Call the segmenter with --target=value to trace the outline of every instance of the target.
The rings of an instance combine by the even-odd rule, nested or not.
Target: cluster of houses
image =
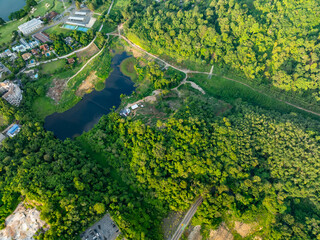
[[[29,59],[33,56],[37,57],[41,57],[43,55],[47,57],[51,56],[51,50],[53,50],[49,48],[48,44],[44,44],[40,45],[40,42],[35,36],[34,41],[30,41],[28,42],[23,38],[20,39],[20,44],[12,47],[12,51],[9,49],[5,50],[4,52],[0,53],[0,58],[5,58],[10,57],[10,61],[14,61],[18,57],[17,53],[25,53],[21,55],[23,59],[23,60],[27,61]],[[43,40],[46,41],[50,41],[50,39],[48,36],[44,35]],[[44,33],[42,33],[37,34],[40,35]]]
[[[121,110],[119,114],[121,115],[119,116],[125,117],[129,116],[129,115],[131,112],[131,110],[135,110],[140,107],[139,106],[138,104],[137,104],[132,105],[131,107],[127,107],[127,108]],[[143,105],[139,105],[142,107],[143,107]]]

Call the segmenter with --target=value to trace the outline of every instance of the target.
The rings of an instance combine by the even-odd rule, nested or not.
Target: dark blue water
[[[10,14],[11,13],[21,9],[22,8],[26,5],[26,1],[24,0],[0,0],[0,17],[6,21],[10,20],[8,18]]]
[[[99,120],[103,115],[108,114],[113,106],[118,107],[120,104],[120,95],[123,94],[130,95],[135,90],[134,85],[130,78],[122,74],[120,70],[120,62],[129,57],[125,52],[115,56],[112,61],[112,68],[114,69],[106,80],[105,87],[103,91],[94,91],[84,96],[83,99],[72,108],[62,113],[55,113],[47,117],[46,117],[44,126],[46,130],[53,131],[56,137],[63,140],[67,138],[73,138],[80,135],[85,131],[89,131]]]

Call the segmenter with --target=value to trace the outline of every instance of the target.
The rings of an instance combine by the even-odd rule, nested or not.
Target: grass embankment
[[[121,63],[120,68],[121,72],[126,76],[130,77],[132,81],[136,81],[137,77],[137,75],[134,67],[136,63],[136,59],[133,57],[131,57],[126,59]]]
[[[47,12],[51,11],[55,11],[61,14],[64,10],[63,4],[61,1],[55,0],[44,0],[38,4],[35,8],[36,9],[33,13],[29,13],[29,15],[25,16],[25,17],[18,20],[12,21],[0,27],[0,31],[1,35],[0,40],[0,44],[4,44],[10,42],[12,37],[12,32],[18,30],[18,26],[26,22],[29,16],[44,16]],[[66,8],[70,6],[70,4],[68,1],[65,1]],[[53,6],[54,1],[55,5]]]
[[[195,82],[205,90],[205,92],[213,96],[231,103],[233,103],[239,99],[241,99],[251,104],[256,105],[269,110],[274,110],[283,113],[297,112],[306,115],[310,117],[315,117],[315,116],[306,112],[293,107],[272,97],[273,96],[267,96],[256,91],[240,83],[234,82],[219,76],[212,76],[211,79],[208,79],[208,75],[202,74],[193,74],[188,80]]]
[[[74,90],[78,89],[81,83],[94,71],[96,72],[97,79],[95,79],[94,85],[98,83],[99,82],[104,82],[105,80],[108,76],[111,69],[110,66],[111,61],[111,57],[109,53],[109,49],[106,47],[98,57],[97,57],[92,61],[75,77],[71,80],[68,84],[69,89],[73,89]]]

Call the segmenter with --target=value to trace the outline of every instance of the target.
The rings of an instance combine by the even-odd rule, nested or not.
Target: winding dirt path
[[[120,29],[118,29],[117,33],[115,32],[107,34],[121,37],[123,39],[132,46],[140,50],[146,54],[161,62],[165,64],[166,67],[171,67],[186,74],[186,76],[180,84],[174,90],[178,91],[178,87],[185,83],[190,83],[192,87],[198,90],[204,94],[205,94],[205,91],[199,86],[195,83],[191,81],[187,81],[188,73],[195,74],[201,74],[218,76],[220,75],[209,72],[193,71],[188,69],[184,69],[174,66],[173,65],[158,57],[148,52],[139,46],[133,43],[128,39],[122,35],[121,36]],[[320,113],[307,109],[304,108],[289,102],[269,95],[265,93],[260,90],[254,88],[249,85],[238,80],[233,79],[225,76],[219,76],[221,77],[227,80],[239,83],[249,88],[254,91],[276,100],[280,102],[282,102],[295,108],[312,114],[320,117]]]

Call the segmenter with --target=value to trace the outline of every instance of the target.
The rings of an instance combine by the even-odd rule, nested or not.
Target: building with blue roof
[[[7,135],[10,137],[14,137],[20,130],[20,128],[18,124],[14,124],[7,132]]]

